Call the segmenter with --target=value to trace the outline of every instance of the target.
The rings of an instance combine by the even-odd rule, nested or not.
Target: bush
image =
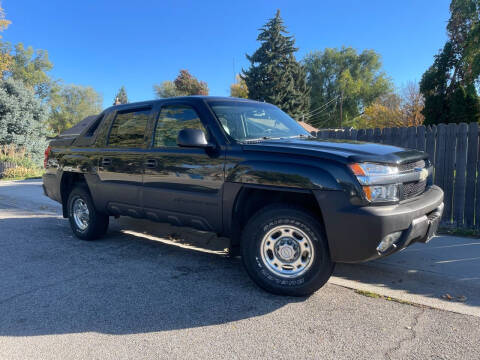
[[[31,158],[27,156],[25,148],[18,148],[12,144],[10,145],[6,145],[0,146],[0,162],[5,162],[12,163],[18,166],[22,166],[28,168],[39,168],[38,163],[34,162]]]
[[[2,179],[6,180],[11,179],[21,179],[41,177],[43,173],[43,169],[36,167],[38,168],[30,168],[22,166],[16,166],[18,167],[10,168],[5,170],[2,175]]]
[[[23,179],[27,178],[38,177],[43,174],[43,169],[28,156],[27,156],[25,148],[19,148],[14,145],[4,145],[0,147],[0,178],[5,179]],[[7,163],[5,167],[1,163]]]

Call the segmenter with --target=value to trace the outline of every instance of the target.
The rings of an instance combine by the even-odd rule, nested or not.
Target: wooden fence
[[[470,229],[475,228],[480,230],[480,179],[478,175],[480,171],[479,144],[479,123],[461,124],[440,124],[436,126],[427,126],[396,128],[348,130],[322,130],[317,133],[317,137],[324,139],[346,139],[380,143],[416,149],[427,152],[435,168],[433,176],[433,182],[444,190],[445,196],[445,207],[442,221],[444,226]]]
[[[11,168],[15,168],[17,166],[16,163],[10,162],[0,162],[0,178],[2,178],[5,171],[6,170]]]

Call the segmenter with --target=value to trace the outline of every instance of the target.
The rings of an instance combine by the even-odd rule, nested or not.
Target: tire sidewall
[[[253,217],[254,220],[248,224],[244,232],[242,245],[243,250],[242,257],[249,274],[257,284],[269,291],[275,293],[291,295],[306,295],[316,290],[323,285],[330,276],[333,266],[331,262],[328,250],[320,227],[313,218],[299,211],[293,210],[270,210],[272,211],[263,212],[258,216]],[[288,225],[296,227],[304,232],[312,241],[314,249],[314,257],[313,262],[308,270],[298,276],[293,278],[281,277],[269,269],[268,265],[263,262],[261,251],[261,245],[263,237],[273,228],[282,225]]]
[[[82,239],[88,239],[89,235],[92,230],[92,222],[95,216],[95,209],[86,190],[76,187],[78,188],[73,189],[69,196],[68,203],[68,212],[69,220],[72,230],[76,236]],[[88,208],[89,213],[89,217],[88,224],[87,228],[83,230],[78,227],[73,216],[73,204],[76,199],[82,199],[86,204]]]

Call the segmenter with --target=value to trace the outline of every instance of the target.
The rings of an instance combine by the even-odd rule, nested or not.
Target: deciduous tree
[[[31,47],[25,48],[22,43],[18,43],[12,48],[10,44],[5,43],[0,47],[2,48],[1,52],[4,54],[10,54],[11,58],[11,62],[7,70],[3,72],[3,79],[12,78],[21,82],[27,87],[33,89],[36,95],[42,100],[47,98],[53,83],[51,78],[48,73],[53,68],[53,64],[50,62],[47,50],[35,50]]]
[[[248,89],[248,98],[273,103],[299,121],[309,108],[309,95],[310,89],[307,85],[305,68],[295,59],[296,48],[294,38],[289,36],[278,9],[275,17],[269,20],[261,29],[257,39],[260,43],[260,47],[251,55],[247,55],[250,65],[249,69],[243,71],[242,77],[245,81]]]
[[[207,83],[203,81],[200,81],[192,75],[190,74],[188,70],[180,70],[179,74],[174,81],[165,81],[160,84],[156,84],[153,86],[155,94],[158,98],[166,98],[178,96],[199,95],[208,95],[209,91]]]
[[[311,110],[306,120],[316,127],[338,127],[355,125],[354,120],[370,105],[380,98],[392,93],[393,85],[382,69],[380,57],[374,50],[366,50],[358,54],[356,50],[350,47],[343,47],[339,49],[328,48],[323,51],[318,51],[308,54],[304,60],[308,76],[308,83],[312,89],[310,94],[311,100]]]
[[[2,73],[8,69],[8,68],[11,63],[11,57],[10,53],[2,51],[2,49],[0,49],[0,73]],[[2,32],[8,28],[11,23],[11,21],[7,20],[5,14],[5,12],[0,3],[0,32]],[[0,34],[0,38],[2,37]]]
[[[65,86],[57,86],[52,92],[50,102],[51,109],[48,123],[50,127],[55,134],[59,134],[74,125],[88,116],[98,114],[102,109],[102,96],[95,91],[92,87],[87,87],[76,85],[69,85]]]
[[[209,91],[207,83],[203,81],[200,81],[192,75],[191,75],[188,70],[182,69],[176,79],[174,81],[175,86],[177,90],[181,93],[188,95],[208,95]]]
[[[236,82],[230,86],[230,95],[231,97],[244,98],[248,98],[248,88],[244,79],[242,79],[238,74],[236,77]]]

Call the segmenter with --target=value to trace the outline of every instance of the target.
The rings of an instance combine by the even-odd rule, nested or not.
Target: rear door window
[[[145,133],[147,125],[151,112],[151,108],[144,108],[140,109],[133,109],[126,111],[118,112],[113,122],[110,132],[108,143],[108,147],[115,147],[128,148],[143,147],[145,144]]]

